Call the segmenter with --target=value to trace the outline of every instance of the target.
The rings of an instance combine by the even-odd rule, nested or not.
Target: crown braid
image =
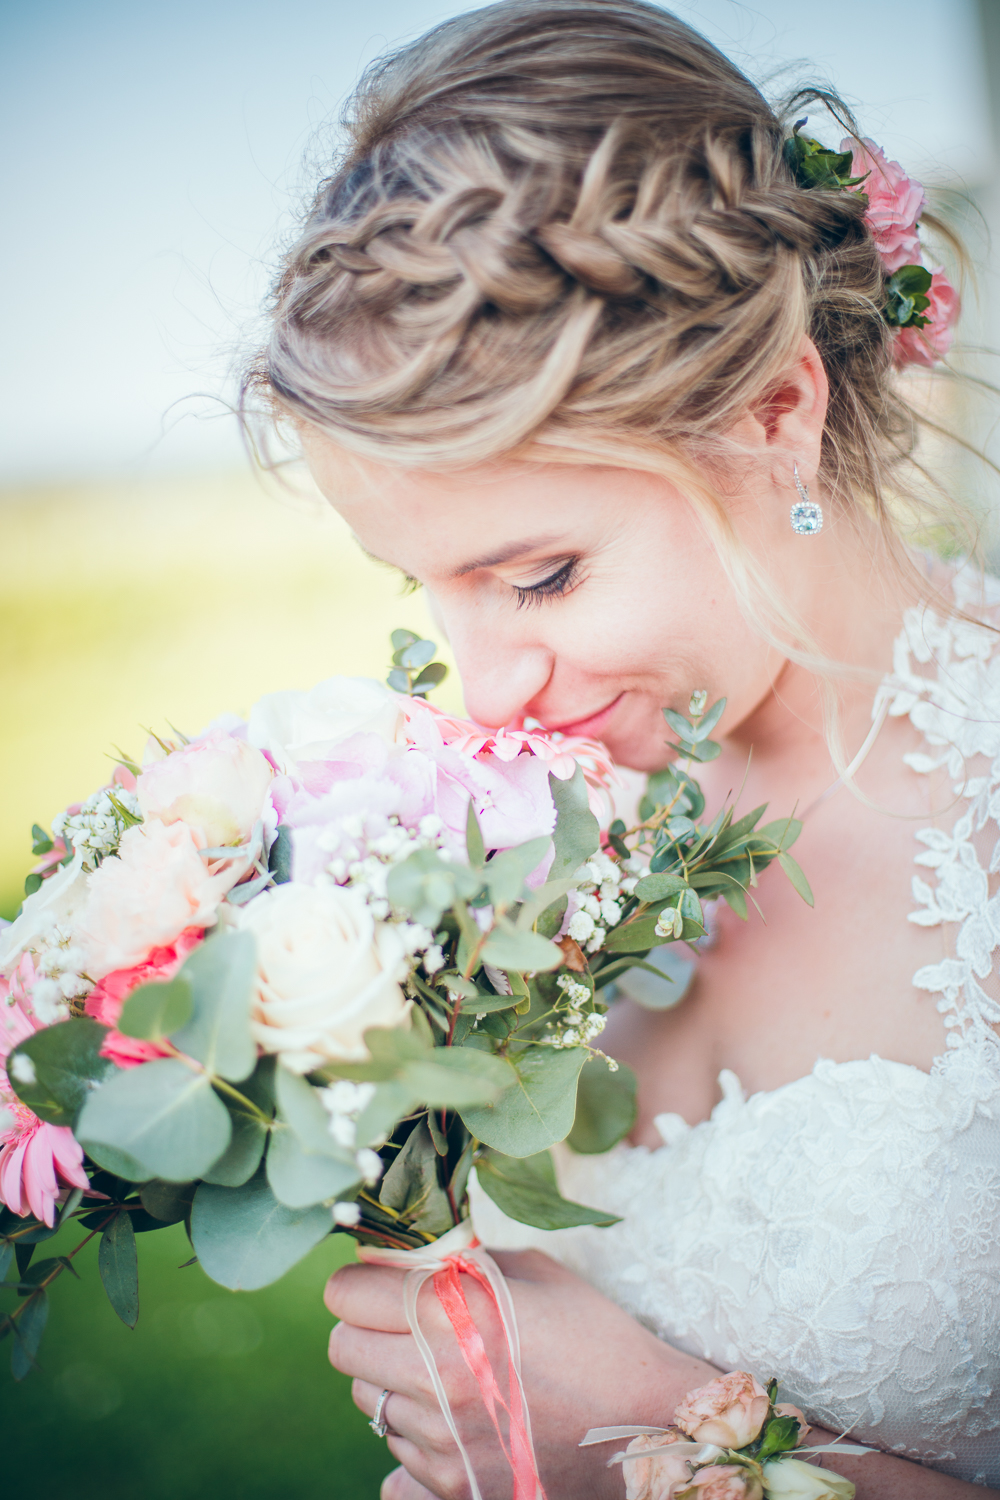
[[[883,274],[857,194],[798,188],[782,155],[785,127],[750,82],[705,40],[668,13],[636,0],[508,0],[446,23],[369,73],[355,97],[347,158],[319,188],[301,238],[290,250],[275,290],[272,337],[252,376],[283,409],[316,424],[354,452],[401,464],[469,464],[512,451],[545,428],[571,433],[596,424],[654,442],[693,443],[718,433],[780,378],[807,332],[816,341],[832,386],[823,475],[834,488],[878,491],[888,449],[898,444],[903,422],[887,391],[890,345],[880,313]]]

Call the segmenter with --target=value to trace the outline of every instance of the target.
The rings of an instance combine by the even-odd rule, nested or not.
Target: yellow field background
[[[0,916],[14,916],[31,862],[30,829],[107,781],[114,746],[140,756],[147,728],[177,727],[190,734],[223,710],[244,713],[260,694],[282,688],[305,688],[334,673],[386,677],[390,631],[399,625],[434,636],[423,597],[401,597],[398,575],[368,560],[334,512],[298,480],[292,493],[247,471],[230,475],[34,490],[0,496],[0,715]],[[453,710],[462,705],[454,671],[434,699]]]

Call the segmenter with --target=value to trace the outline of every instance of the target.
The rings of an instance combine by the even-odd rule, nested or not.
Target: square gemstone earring
[[[807,487],[801,481],[797,467],[797,463],[793,462],[793,478],[799,498],[790,508],[790,521],[792,529],[798,535],[816,535],[822,530],[824,519],[823,511],[820,505],[810,499]]]

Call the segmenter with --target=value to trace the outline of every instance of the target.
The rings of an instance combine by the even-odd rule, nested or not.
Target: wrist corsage
[[[776,1403],[778,1380],[771,1380],[765,1389],[751,1374],[735,1370],[689,1393],[676,1408],[671,1428],[627,1426],[591,1429],[579,1446],[631,1438],[628,1447],[607,1462],[623,1465],[626,1500],[773,1500],[853,1500],[856,1486],[845,1478],[792,1455],[796,1451],[813,1455],[837,1453],[859,1455],[872,1451],[859,1445],[838,1442],[817,1447],[801,1447],[810,1427],[800,1409],[786,1403]]]

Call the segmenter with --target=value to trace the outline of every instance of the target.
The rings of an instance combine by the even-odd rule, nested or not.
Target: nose
[[[523,629],[523,621],[510,625],[473,608],[450,608],[438,599],[435,611],[454,653],[462,680],[466,709],[469,717],[485,727],[494,728],[517,721],[544,688],[554,669],[554,652]]]

